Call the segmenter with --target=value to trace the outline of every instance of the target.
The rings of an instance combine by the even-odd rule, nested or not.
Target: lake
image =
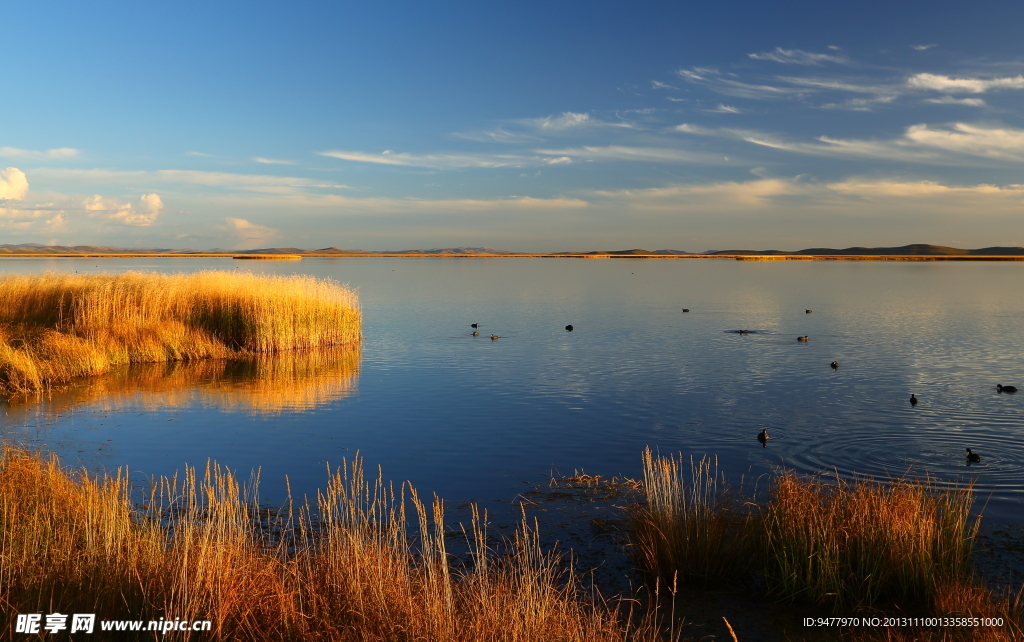
[[[282,503],[287,475],[293,495],[312,494],[326,482],[325,469],[359,453],[390,480],[411,480],[423,495],[437,494],[450,502],[507,502],[552,472],[639,476],[641,450],[716,456],[721,470],[750,487],[774,467],[883,476],[913,471],[946,480],[976,479],[989,518],[1021,522],[1024,481],[1024,394],[998,394],[996,383],[1024,386],[1024,300],[1015,284],[1024,276],[1024,263],[677,260],[611,259],[306,258],[301,261],[240,261],[228,259],[93,259],[3,258],[0,272],[153,270],[167,272],[219,269],[324,276],[358,288],[365,317],[362,348],[325,361],[285,357],[277,373],[221,364],[133,368],[83,382],[38,403],[8,403],[0,428],[5,438],[58,452],[66,464],[104,471],[127,465],[139,481],[213,459],[245,476],[259,468],[263,502]],[[967,465],[965,448],[981,453],[981,463]],[[771,436],[765,448],[754,437],[764,428]]]

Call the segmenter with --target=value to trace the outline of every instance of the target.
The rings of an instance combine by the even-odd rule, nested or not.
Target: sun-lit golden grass
[[[942,486],[932,480],[908,477],[881,482],[863,478],[849,482],[831,477],[800,477],[788,471],[774,474],[765,499],[743,503],[731,495],[709,460],[691,461],[687,475],[681,458],[654,457],[648,449],[643,457],[646,504],[634,507],[631,534],[637,564],[653,578],[704,585],[717,580],[729,581],[746,571],[761,577],[773,599],[804,602],[841,609],[882,607],[948,609],[940,605],[951,596],[979,591],[970,559],[981,517],[972,518],[973,486]]]
[[[781,598],[808,600],[857,607],[886,603],[909,604],[932,604],[939,584],[967,582],[972,578],[971,556],[980,518],[971,519],[972,485],[940,487],[930,479],[900,478],[883,483],[864,478],[850,482],[839,479],[801,478],[789,472],[774,477],[771,497],[763,511],[764,574],[773,592]]]
[[[97,619],[153,620],[161,617],[213,621],[213,640],[320,640],[477,642],[592,642],[660,639],[652,625],[630,628],[628,612],[580,587],[579,578],[561,569],[556,554],[541,551],[536,530],[524,522],[505,553],[495,553],[484,532],[485,517],[477,516],[467,531],[453,534],[468,539],[471,555],[465,564],[456,564],[445,549],[452,534],[444,528],[442,502],[425,505],[411,487],[365,481],[361,461],[331,472],[326,490],[306,505],[274,515],[259,507],[253,484],[241,486],[232,473],[212,465],[202,475],[190,468],[180,477],[155,483],[145,498],[134,497],[125,473],[103,478],[65,471],[56,460],[7,446],[0,462],[0,617],[12,618],[15,613],[97,613]],[[186,634],[171,631],[161,639],[186,639]],[[122,632],[105,639],[130,639]],[[12,635],[9,621],[2,635]]]
[[[357,390],[361,355],[361,344],[257,355],[232,360],[220,359],[134,364],[116,368],[102,377],[80,378],[42,397],[37,393],[14,395],[8,399],[7,414],[13,424],[29,424],[31,416],[61,413],[87,404],[94,409],[115,411],[127,408],[157,411],[171,407],[203,407],[257,415],[269,415],[292,411],[310,410],[351,395]]]
[[[649,448],[643,452],[644,490],[647,503],[634,509],[632,517],[633,554],[639,566],[651,573],[655,580],[669,587],[676,581],[702,586],[727,584],[735,579],[749,566],[753,545],[753,516],[740,505],[717,470],[717,463],[705,458],[698,461],[690,460],[688,470],[681,457],[655,457]]]
[[[215,358],[236,358],[295,349],[308,349],[356,343],[361,339],[361,315],[356,293],[331,281],[302,276],[270,276],[218,271],[169,275],[153,273],[8,275],[0,279],[0,392],[38,391],[79,377],[100,374],[122,364]]]

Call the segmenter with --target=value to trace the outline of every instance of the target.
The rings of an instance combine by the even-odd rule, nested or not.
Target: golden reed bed
[[[159,618],[212,621],[212,632],[199,639],[175,630],[163,636],[95,633],[89,640],[132,639],[254,641],[318,640],[375,642],[654,642],[663,640],[650,621],[629,625],[629,602],[606,601],[582,588],[577,577],[560,570],[558,556],[540,549],[536,531],[524,522],[504,555],[492,551],[485,532],[486,516],[477,515],[462,534],[472,550],[468,565],[457,565],[446,550],[452,531],[445,529],[442,502],[423,503],[412,488],[365,480],[361,461],[331,472],[325,489],[310,503],[270,515],[255,502],[255,485],[243,486],[232,473],[214,465],[156,482],[145,499],[136,502],[125,470],[103,478],[66,470],[56,460],[7,446],[0,455],[0,625],[17,613],[95,613],[98,619],[154,620]],[[0,639],[28,638],[12,635],[11,622],[0,631]]]
[[[153,273],[8,275],[0,279],[0,392],[33,392],[68,382],[77,377],[104,374],[117,365],[139,363],[209,359],[251,359],[262,354],[354,344],[361,340],[361,314],[356,293],[331,281],[302,276],[269,276],[219,271],[169,275]]]

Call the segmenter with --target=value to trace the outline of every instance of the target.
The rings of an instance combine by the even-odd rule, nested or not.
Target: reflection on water
[[[308,411],[351,395],[357,390],[361,352],[359,344],[311,351],[288,351],[242,360],[212,359],[139,364],[122,367],[106,375],[80,379],[56,392],[17,396],[7,400],[7,416],[9,421],[25,420],[34,414],[59,415],[79,406],[88,406],[95,411],[103,412],[129,408],[134,410],[157,411],[169,408],[200,408],[262,416]]]

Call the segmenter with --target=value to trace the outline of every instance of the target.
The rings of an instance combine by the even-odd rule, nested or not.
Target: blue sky
[[[393,249],[484,245],[515,250],[797,248],[925,242],[966,247],[1024,244],[1024,86],[1023,3],[988,2],[978,4],[785,2],[651,3],[638,7],[617,3],[200,3],[10,3],[2,9],[0,124],[0,242],[209,248],[282,246]]]

